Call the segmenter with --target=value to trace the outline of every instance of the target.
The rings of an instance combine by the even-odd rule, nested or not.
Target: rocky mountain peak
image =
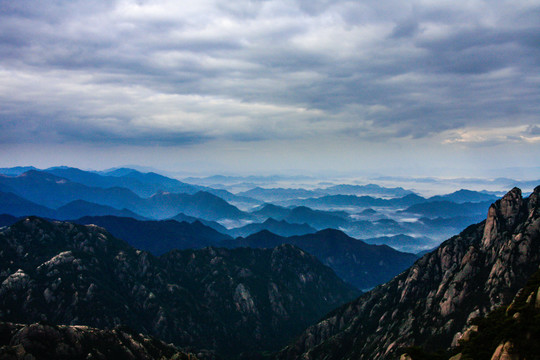
[[[522,196],[521,190],[517,188],[514,188],[502,198],[491,205],[489,209],[484,229],[482,244],[484,248],[490,248],[493,244],[493,240],[500,234],[506,231],[510,232],[514,230],[515,225],[528,216],[527,205]]]
[[[413,266],[387,283],[376,288],[354,301],[334,311],[325,319],[310,328],[293,344],[280,353],[279,360],[304,359],[395,359],[399,349],[415,345],[423,346],[429,350],[445,348],[451,345],[454,335],[467,329],[470,325],[471,320],[511,301],[517,291],[538,268],[540,264],[540,212],[538,208],[540,188],[536,188],[529,198],[524,199],[520,190],[516,188],[490,206],[486,221],[469,227],[460,234],[446,241],[436,250],[419,259]]]
[[[540,216],[540,186],[539,186],[534,189],[533,193],[529,196],[528,207],[529,219]]]
[[[177,345],[209,350],[225,357],[233,357],[244,351],[276,350],[331,309],[358,296],[359,292],[339,279],[333,271],[302,250],[291,245],[282,245],[274,249],[227,249],[211,247],[199,250],[175,250],[158,257],[136,249],[97,226],[73,224],[30,217],[0,230],[0,322],[32,323],[43,320],[53,324],[80,325],[111,329],[122,324],[142,333],[152,335]]]

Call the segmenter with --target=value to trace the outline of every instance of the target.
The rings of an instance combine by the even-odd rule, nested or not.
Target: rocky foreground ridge
[[[489,207],[487,219],[483,222],[469,227],[460,234],[446,241],[436,250],[419,259],[412,267],[385,284],[378,287],[354,301],[335,310],[319,323],[307,329],[297,340],[278,355],[277,359],[397,359],[405,346],[420,346],[429,351],[456,345],[459,339],[475,318],[485,315],[502,305],[510,303],[516,293],[540,266],[540,213],[539,206],[540,186],[528,198],[524,199],[519,189],[515,188]]]
[[[112,329],[119,325],[125,325],[140,333],[152,335],[178,346],[212,350],[219,355],[234,357],[241,352],[277,350],[306,327],[316,321],[328,311],[358,296],[359,292],[339,279],[331,269],[323,265],[312,256],[291,245],[284,245],[271,249],[231,249],[207,248],[199,250],[174,251],[158,257],[133,248],[123,241],[115,238],[100,227],[79,225],[65,222],[51,222],[35,217],[30,217],[0,231],[0,320],[17,323],[32,323],[40,321],[56,324],[85,325],[103,329]]]
[[[50,359],[61,360],[104,360],[108,359],[123,360],[150,360],[157,359],[180,360],[197,360],[196,356],[181,351],[174,346],[150,337],[120,329],[106,330],[97,329],[86,326],[70,326],[39,323],[27,325],[8,323],[0,323],[0,359],[7,360],[46,360]]]
[[[473,325],[462,335],[457,349],[458,353],[449,359],[452,360],[514,360],[527,359],[532,360],[540,358],[540,271],[537,271],[529,280],[524,288],[520,289],[510,305],[501,307],[491,312],[488,316],[475,319]]]

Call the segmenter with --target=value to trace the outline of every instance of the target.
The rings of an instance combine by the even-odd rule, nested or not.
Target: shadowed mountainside
[[[229,247],[271,248],[281,244],[291,244],[299,247],[318,258],[322,262],[330,267],[343,279],[361,289],[369,288],[388,280],[413,264],[417,257],[413,254],[399,252],[385,245],[369,245],[362,241],[350,237],[338,230],[326,229],[315,233],[300,236],[282,237],[267,231],[262,231],[247,237],[224,241],[222,245]]]
[[[121,324],[180,346],[211,350],[222,356],[231,357],[247,351],[276,350],[331,309],[357,296],[359,292],[339,279],[330,268],[323,265],[312,256],[291,245],[284,245],[271,249],[230,249],[207,248],[199,250],[172,251],[158,258],[130,246],[97,226],[87,226],[64,222],[51,222],[31,216],[0,231],[0,321],[28,323],[44,320],[57,324],[75,325],[79,324],[109,329]]]
[[[511,301],[517,291],[540,266],[540,214],[539,205],[540,187],[537,187],[528,199],[524,199],[519,189],[515,188],[490,206],[486,221],[469,227],[459,235],[446,241],[436,250],[422,257],[409,269],[385,284],[378,287],[354,301],[335,310],[319,323],[307,329],[299,338],[280,353],[277,359],[395,359],[402,348],[415,345],[423,347],[429,351],[449,347],[456,333],[465,330],[473,318],[486,314],[496,308]]]

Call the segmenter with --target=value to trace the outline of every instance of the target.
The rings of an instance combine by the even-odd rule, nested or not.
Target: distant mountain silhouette
[[[155,255],[160,255],[174,249],[201,248],[217,244],[220,242],[231,238],[197,221],[192,223],[186,222],[180,222],[173,220],[151,221],[141,221],[130,218],[111,216],[103,216],[93,217],[87,216],[73,221],[80,224],[93,224],[104,228],[114,236],[127,242],[132,246],[138,249],[149,251]]]
[[[474,191],[463,189],[454,192],[449,194],[436,196],[431,197],[426,200],[431,201],[449,201],[457,203],[478,202],[493,202],[499,198],[495,195],[483,192]]]
[[[132,210],[140,205],[142,199],[130,190],[118,187],[108,188],[102,188],[86,186],[46,172],[32,170],[15,177],[0,177],[0,183],[10,187],[20,196],[35,203],[51,208],[57,208],[75,200],[83,200],[103,205],[107,205],[118,209],[125,208]]]
[[[212,194],[217,196],[230,203],[234,204],[245,205],[249,207],[260,205],[262,201],[249,197],[236,195],[226,190],[220,189],[215,189],[207,187],[202,187],[201,190]]]
[[[19,196],[12,193],[8,193],[0,192],[0,214],[9,214],[15,216],[22,216],[33,215],[51,218],[56,214],[54,210],[27,200]]]
[[[104,188],[119,187],[129,189],[139,196],[144,197],[148,197],[159,191],[193,194],[200,190],[198,187],[187,184],[175,179],[170,178],[154,173],[144,173],[131,169],[124,169],[124,171],[105,175],[101,175],[97,173],[68,167],[55,167],[44,170],[46,172],[87,186]]]
[[[251,214],[259,218],[273,218],[278,220],[282,220],[290,214],[291,209],[272,204],[266,204],[262,205],[256,209],[251,212]]]
[[[387,245],[391,247],[400,251],[411,253],[418,253],[420,249],[433,249],[439,242],[429,238],[425,237],[414,237],[401,234],[391,236],[383,236],[372,238],[362,239],[365,243],[372,244]]]
[[[298,199],[281,202],[279,204],[288,206],[295,205],[299,205],[316,208],[325,207],[354,206],[359,207],[400,207],[409,206],[420,203],[425,202],[426,199],[415,194],[409,194],[399,198],[387,199],[368,196],[344,195],[327,195],[319,197],[315,197],[304,199]]]
[[[208,220],[235,219],[249,218],[249,214],[243,212],[219,197],[204,191],[200,191],[192,195],[188,194],[163,193],[158,193],[149,198],[144,200],[144,210],[140,213],[155,218],[169,218],[175,216],[179,213]]]
[[[164,220],[175,220],[179,222],[184,222],[193,223],[197,221],[223,234],[227,234],[228,231],[227,228],[215,221],[212,221],[186,215],[182,213],[179,213],[174,216]]]
[[[95,204],[108,206],[117,209],[125,209],[145,217],[161,219],[172,217],[181,212],[187,215],[209,220],[232,219],[244,218],[249,216],[224,200],[207,192],[199,191],[193,194],[165,192],[161,191],[148,198],[142,198],[127,188],[116,187],[104,188],[87,186],[46,172],[32,170],[21,175],[12,177],[0,176],[0,187],[12,189],[16,195],[36,204],[51,208],[58,208],[76,200],[81,200]],[[138,178],[147,176],[153,179],[160,175],[134,173]],[[41,208],[41,212],[31,213],[37,215],[51,217],[51,214]],[[72,172],[81,175],[78,171]],[[11,213],[16,216],[20,213]],[[24,215],[28,215],[27,211]]]
[[[240,196],[244,196],[260,200],[261,201],[280,201],[292,199],[304,198],[311,197],[325,194],[315,191],[313,191],[300,188],[301,189],[277,188],[265,188],[257,187],[250,190],[236,194]]]
[[[11,176],[17,176],[25,172],[32,170],[38,170],[38,169],[32,166],[16,166],[18,167],[4,168],[0,168],[0,174]]]
[[[492,201],[457,203],[449,201],[430,201],[410,206],[401,212],[424,216],[432,218],[440,217],[445,218],[460,216],[468,216],[466,217],[477,216],[484,217]]]
[[[418,258],[413,254],[400,252],[385,245],[369,245],[362,241],[350,237],[340,231],[332,229],[327,229],[315,233],[300,236],[282,237],[265,230],[247,237],[224,241],[221,245],[233,247],[271,248],[281,244],[291,244],[297,246],[315,256],[326,265],[330,267],[343,279],[361,289],[370,288],[390,279],[411,265]]]
[[[128,217],[140,220],[144,220],[145,218],[127,209],[118,210],[109,206],[96,204],[82,200],[76,200],[58,208],[54,214],[54,218],[61,220],[76,219],[85,216],[105,216],[107,215],[121,217]]]
[[[292,208],[288,215],[282,220],[284,220],[290,223],[297,223],[301,224],[306,223],[318,230],[329,228],[334,228],[336,229],[347,224],[346,213],[342,212],[335,212],[316,210],[303,206]]]
[[[405,196],[413,193],[412,191],[403,189],[402,187],[390,188],[382,187],[376,184],[358,185],[341,184],[332,186],[322,189],[317,189],[317,191],[323,192],[329,195],[361,195],[380,196],[397,198]]]
[[[307,224],[303,224],[289,223],[284,220],[276,220],[272,218],[269,218],[262,223],[254,223],[238,228],[229,229],[226,233],[234,237],[245,237],[263,230],[267,230],[277,235],[283,236],[288,237],[286,236],[302,235],[315,232],[317,230]]]
[[[7,226],[9,226],[17,222],[21,218],[6,214],[0,214],[0,227]]]

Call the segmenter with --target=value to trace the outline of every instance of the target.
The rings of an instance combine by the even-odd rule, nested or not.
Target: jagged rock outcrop
[[[530,278],[524,287],[520,289],[510,305],[497,308],[486,316],[474,319],[474,332],[467,336],[461,336],[455,350],[460,352],[452,358],[467,360],[518,360],[525,359],[532,360],[540,358],[540,303],[539,299],[540,289],[540,269]]]
[[[181,351],[176,347],[153,338],[124,329],[103,330],[82,326],[67,326],[38,323],[27,325],[8,323],[0,323],[0,358],[4,360],[45,360],[54,359],[87,360],[93,359],[98,360],[112,359],[119,360],[197,360],[196,356]]]
[[[7,360],[45,360],[54,359],[87,360],[93,359],[98,360],[114,359],[119,360],[198,360],[194,355],[181,351],[174,346],[153,338],[124,329],[103,330],[91,328],[87,326],[72,326],[38,323],[27,325],[8,323],[0,323],[0,359]]]
[[[359,292],[339,279],[330,268],[323,265],[312,256],[291,245],[280,246],[273,249],[233,249],[207,248],[199,250],[174,251],[158,257],[133,248],[123,241],[116,239],[100,227],[79,225],[65,222],[49,222],[32,216],[0,231],[0,320],[21,323],[31,323],[43,320],[56,324],[87,325],[103,329],[123,325],[183,347],[212,350],[223,356],[234,356],[243,351],[276,350],[331,309],[358,296]]]
[[[455,333],[466,330],[472,319],[486,314],[497,307],[508,303],[540,265],[540,214],[539,205],[540,187],[537,187],[528,199],[523,199],[520,189],[515,188],[489,208],[487,220],[479,224],[468,227],[461,234],[446,241],[436,250],[419,259],[412,267],[385,284],[378,287],[354,301],[334,311],[319,323],[307,329],[297,340],[278,355],[278,359],[396,359],[401,355],[400,348],[416,345],[431,350],[450,347]]]

